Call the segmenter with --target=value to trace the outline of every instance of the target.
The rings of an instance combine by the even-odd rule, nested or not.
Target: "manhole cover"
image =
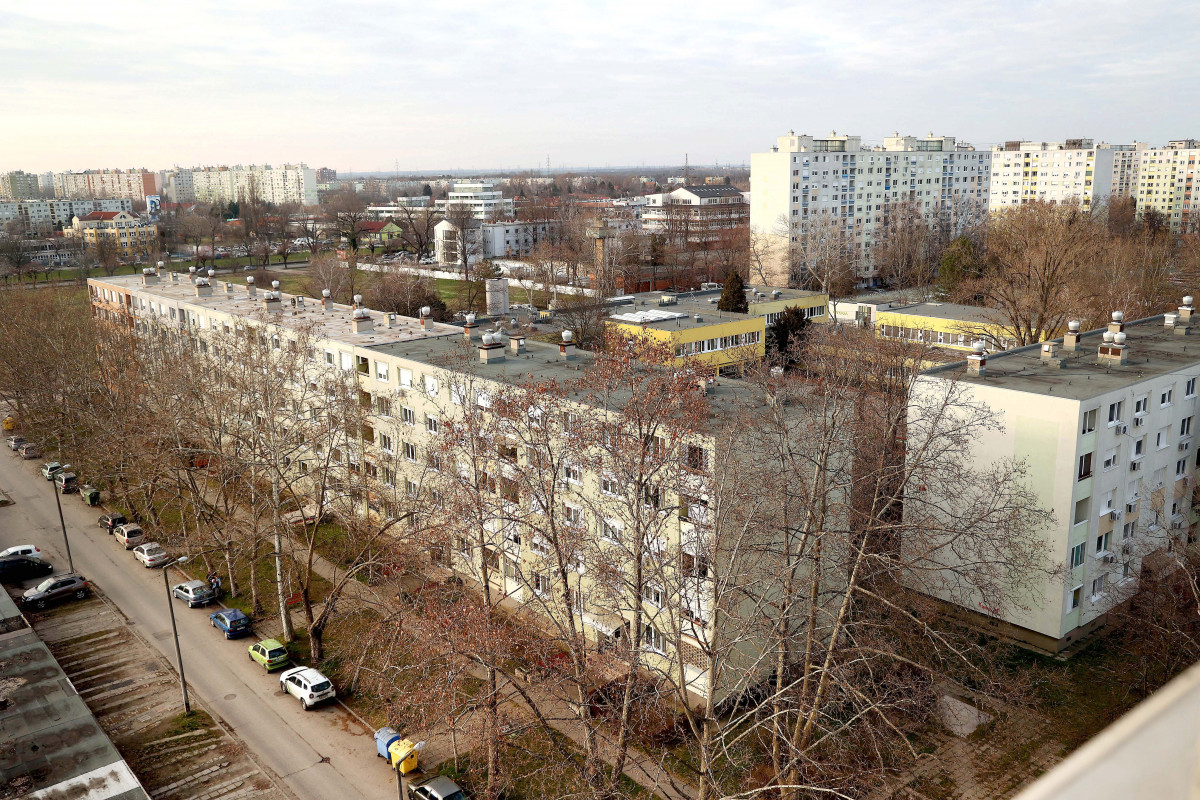
[[[228,694],[224,696],[224,700],[229,701],[236,699],[236,694]]]

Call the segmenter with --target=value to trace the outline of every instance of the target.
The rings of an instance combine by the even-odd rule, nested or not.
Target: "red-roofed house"
[[[125,211],[94,211],[82,217],[73,217],[71,228],[64,229],[64,235],[81,237],[89,250],[94,250],[100,240],[111,242],[124,260],[146,260],[150,254],[159,250],[157,226],[150,224],[145,224],[137,217]]]

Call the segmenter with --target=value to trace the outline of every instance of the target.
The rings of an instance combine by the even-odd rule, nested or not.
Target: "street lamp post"
[[[163,567],[164,584],[172,626],[177,657],[177,661],[181,684],[185,714],[191,714],[190,705],[176,622],[167,571],[171,566],[188,561],[187,556],[181,556]]]
[[[73,561],[66,527],[61,504],[60,492],[55,481],[52,485],[52,490],[56,499],[56,504],[64,538],[70,571],[74,573]]]

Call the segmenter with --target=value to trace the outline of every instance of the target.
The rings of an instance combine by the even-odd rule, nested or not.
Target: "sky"
[[[1196,101],[1200,56],[1191,34],[1200,26],[1200,3],[1091,2],[787,2],[767,0],[662,0],[386,2],[321,0],[36,2],[21,0],[0,5],[0,172],[298,162],[356,172],[523,169],[570,168],[680,164],[742,164],[789,130],[820,136],[834,130],[875,142],[892,133],[953,135],[982,147],[1009,139],[1048,140],[1081,137],[1120,142],[1200,137],[1200,105]]]

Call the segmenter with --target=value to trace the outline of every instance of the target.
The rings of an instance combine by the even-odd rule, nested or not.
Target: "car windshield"
[[[247,624],[248,620],[243,617],[225,617],[228,624],[234,627],[243,627]]]
[[[38,584],[35,590],[39,592],[45,591],[58,579],[54,577],[51,577]]]
[[[465,800],[465,796],[463,792],[459,790],[444,798],[443,800]]]
[[[267,653],[268,658],[274,658],[283,657],[286,653],[285,649],[281,648],[268,650]]]
[[[311,690],[312,692],[317,693],[325,691],[330,688],[331,685],[329,681],[325,680],[316,683],[312,685]]]

